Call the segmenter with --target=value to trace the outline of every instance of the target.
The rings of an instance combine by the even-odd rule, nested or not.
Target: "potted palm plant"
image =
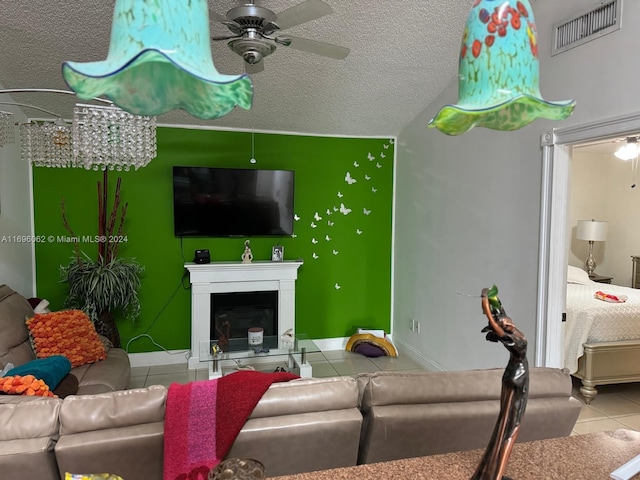
[[[122,346],[114,315],[117,312],[134,321],[141,311],[137,292],[140,287],[140,275],[145,269],[134,259],[119,258],[117,255],[119,244],[126,238],[123,233],[124,221],[128,204],[126,203],[120,209],[120,192],[121,178],[117,179],[114,202],[111,212],[107,216],[107,174],[105,170],[102,182],[98,182],[98,234],[96,238],[98,249],[96,260],[80,250],[76,239],[75,254],[68,265],[62,265],[60,269],[62,281],[69,284],[69,293],[65,302],[65,307],[82,309],[92,320],[98,333],[108,338],[116,348]],[[62,205],[63,224],[72,237],[77,239],[66,218],[64,199]]]

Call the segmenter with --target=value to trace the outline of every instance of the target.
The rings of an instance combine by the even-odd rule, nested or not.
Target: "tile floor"
[[[631,384],[609,385],[597,387],[599,393],[590,405],[584,405],[578,420],[573,430],[573,434],[581,434],[618,429],[622,428],[640,431],[640,382]],[[584,400],[579,392],[580,382],[574,378],[573,387],[574,396],[584,404]]]
[[[386,357],[368,358],[356,353],[340,350],[326,351],[322,353],[310,353],[307,358],[312,365],[314,377],[326,377],[352,375],[359,373],[381,371],[423,371],[424,369],[406,356],[394,358]],[[130,388],[135,388],[152,385],[162,385],[169,386],[172,382],[185,383],[196,380],[204,380],[208,378],[208,373],[207,369],[197,370],[189,370],[186,363],[163,365],[148,367],[133,367],[131,379]]]
[[[611,385],[598,387],[599,394],[590,405],[585,405],[573,430],[574,435],[625,428],[640,431],[640,383],[633,384]],[[323,377],[351,375],[364,372],[387,371],[421,371],[425,370],[406,356],[395,358],[384,357],[368,358],[361,355],[341,350],[309,354],[309,360],[313,366],[314,377]],[[187,363],[146,367],[133,367],[130,387],[134,388],[158,384],[168,386],[173,382],[184,383],[196,380],[204,380],[208,378],[208,370],[187,370]],[[580,382],[574,379],[573,395],[584,404],[584,400],[579,392]]]

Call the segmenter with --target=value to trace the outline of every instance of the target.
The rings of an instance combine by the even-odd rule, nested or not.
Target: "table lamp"
[[[585,268],[590,278],[591,277],[595,276],[596,261],[593,255],[593,246],[595,241],[605,241],[607,236],[608,222],[604,221],[598,221],[591,219],[593,220],[579,220],[577,226],[576,239],[590,242],[589,243],[589,254],[585,262]]]

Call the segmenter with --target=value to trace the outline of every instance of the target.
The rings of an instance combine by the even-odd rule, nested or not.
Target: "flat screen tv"
[[[249,236],[284,236],[293,234],[294,171],[280,170],[173,166],[174,232],[176,236],[199,236],[222,237]]]

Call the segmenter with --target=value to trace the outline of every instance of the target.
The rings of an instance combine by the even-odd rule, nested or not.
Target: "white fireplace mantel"
[[[280,262],[258,261],[248,264],[236,262],[216,262],[207,264],[185,263],[185,268],[189,271],[192,288],[191,323],[191,354],[189,360],[189,369],[202,367],[199,358],[199,346],[201,341],[210,339],[211,299],[211,293],[224,293],[266,291],[278,291],[278,336],[290,329],[295,330],[295,284],[298,268],[302,265],[303,261],[286,261]]]

